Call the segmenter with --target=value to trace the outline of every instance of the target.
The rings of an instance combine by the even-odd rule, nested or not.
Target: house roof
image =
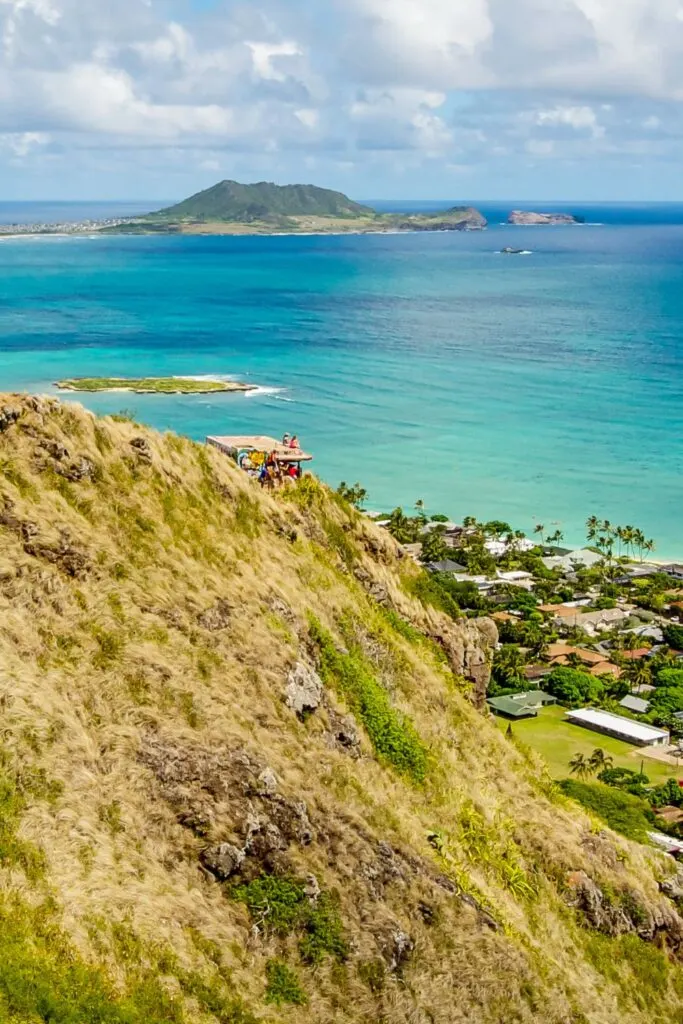
[[[603,560],[603,556],[589,549],[585,548],[573,551],[561,556],[555,556],[545,557],[542,559],[543,563],[547,568],[551,569],[556,567],[562,569],[571,570],[576,563],[586,567],[592,566]]]
[[[502,622],[511,621],[518,621],[517,617],[507,612],[501,611],[493,613],[492,618],[496,621]]]
[[[586,707],[585,708],[568,711],[566,717],[569,721],[603,730],[607,733],[617,733],[627,739],[649,743],[653,743],[669,737],[669,730],[659,729],[641,722],[637,722],[631,719],[594,708]]]
[[[508,717],[526,717],[535,716],[540,708],[547,704],[556,704],[555,698],[539,689],[535,689],[523,693],[491,698],[486,701],[491,709]]]
[[[635,713],[646,714],[650,706],[650,702],[637,696],[628,695],[618,702],[620,706]]]
[[[607,661],[603,661],[597,664],[592,665],[589,671],[591,675],[598,676],[606,674],[609,674],[617,678],[621,676],[621,669],[612,663]]]
[[[537,609],[542,612],[558,616],[569,616],[576,615],[580,610],[579,608],[562,604],[557,605],[549,604],[547,605],[539,605]]]
[[[656,816],[670,824],[676,824],[683,821],[683,808],[672,806],[666,806],[659,808],[656,812]]]
[[[535,665],[527,665],[524,669],[525,678],[531,680],[541,678],[546,675],[552,670],[552,666],[548,665],[539,664]]]
[[[450,559],[446,559],[441,561],[429,563],[428,568],[434,572],[456,572],[461,573],[467,571],[467,567]]]
[[[650,648],[640,648],[635,650],[629,651],[623,651],[622,656],[627,660],[639,660],[649,655]]]
[[[584,649],[561,643],[555,643],[549,645],[547,649],[547,656],[553,661],[562,659],[566,659],[573,654],[578,656],[584,665],[597,665],[607,662],[604,654]]]

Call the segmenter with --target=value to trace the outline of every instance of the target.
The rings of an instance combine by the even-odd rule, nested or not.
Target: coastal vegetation
[[[160,377],[138,378],[104,377],[69,378],[56,382],[55,386],[62,390],[86,392],[129,391],[141,394],[203,394],[219,392],[242,392],[254,390],[257,386],[234,381],[214,380],[207,378]]]
[[[309,475],[273,494],[263,490],[218,450],[117,417],[100,418],[57,399],[12,395],[0,399],[0,712],[0,1016],[14,1024],[100,1021],[104,1024],[272,1024],[276,1022],[482,1024],[653,1023],[683,1014],[682,921],[675,899],[681,884],[674,861],[646,844],[616,833],[551,782],[546,767],[517,734],[507,740],[484,706],[497,635],[493,620],[468,604],[471,589],[457,595],[345,498]],[[463,558],[481,559],[510,534],[509,562],[543,559],[501,522],[472,524]],[[521,629],[556,628],[548,614],[514,598]],[[433,522],[444,540],[452,538],[449,521],[430,520],[422,507],[394,519]],[[569,584],[551,569],[544,586],[560,591]],[[599,743],[619,768],[611,743]]]

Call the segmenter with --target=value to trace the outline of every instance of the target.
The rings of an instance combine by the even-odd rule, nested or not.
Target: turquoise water
[[[130,409],[142,421],[202,438],[208,433],[295,432],[315,455],[317,471],[330,482],[361,480],[375,509],[424,499],[430,510],[506,519],[530,531],[536,519],[561,527],[570,543],[583,541],[583,522],[589,513],[636,525],[655,538],[660,557],[683,555],[683,230],[679,207],[676,217],[598,215],[607,226],[554,229],[492,227],[485,233],[348,237],[43,239],[0,242],[0,388],[46,392],[60,375],[226,374],[264,386],[255,396],[81,396],[85,405],[102,412]],[[504,244],[535,250],[531,256],[507,257],[496,253]]]

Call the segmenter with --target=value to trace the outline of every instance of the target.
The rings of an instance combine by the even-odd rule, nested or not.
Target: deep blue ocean
[[[84,404],[100,412],[130,409],[140,420],[201,439],[208,433],[296,433],[315,456],[314,468],[330,483],[362,481],[376,510],[424,499],[430,511],[508,520],[529,531],[537,520],[562,529],[570,543],[583,541],[583,521],[591,514],[638,526],[656,540],[658,557],[683,556],[683,205],[476,203],[491,222],[486,232],[337,237],[203,238],[139,237],[25,239],[0,241],[0,389],[51,392],[58,377],[79,375],[224,374],[262,385],[253,396],[81,396]],[[161,204],[9,204],[0,204],[0,221],[48,220],[46,207],[55,207],[54,221],[126,215]],[[592,223],[580,227],[530,228],[500,226],[510,208],[571,210]],[[431,208],[445,204],[385,203],[383,209]],[[533,250],[530,256],[504,256],[498,252],[505,245]]]

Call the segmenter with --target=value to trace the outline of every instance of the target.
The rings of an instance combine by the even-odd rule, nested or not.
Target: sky
[[[200,0],[0,0],[0,200],[180,199],[227,177],[243,181],[308,182],[339,189],[359,199],[468,199],[683,200],[683,0]]]

